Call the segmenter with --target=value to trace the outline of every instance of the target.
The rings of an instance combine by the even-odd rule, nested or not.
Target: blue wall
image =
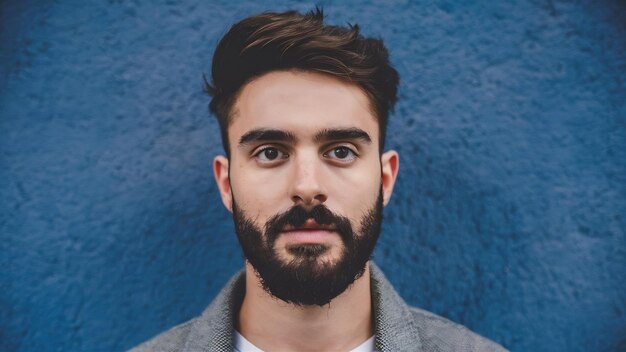
[[[402,164],[396,193],[385,213],[387,222],[375,258],[407,301],[462,323],[516,351],[625,351],[626,339],[626,4],[622,1],[322,1],[332,23],[359,22],[366,34],[385,37],[402,78],[400,102],[390,124],[388,146],[401,151]],[[223,208],[212,179],[211,160],[221,150],[217,125],[207,113],[208,98],[202,94],[202,73],[210,73],[210,59],[216,42],[230,24],[247,15],[269,8],[249,2],[161,1],[4,1],[0,10],[0,350],[35,351],[108,351],[125,349],[200,313],[242,262],[229,214]],[[282,0],[270,8],[309,10],[313,4]]]

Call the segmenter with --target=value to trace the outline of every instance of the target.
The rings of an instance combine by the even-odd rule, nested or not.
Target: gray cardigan
[[[396,292],[377,266],[370,263],[372,297],[375,316],[375,350],[381,352],[394,351],[507,351],[501,346],[474,333],[462,326],[427,311],[408,306]],[[245,273],[241,271],[231,279],[214,300],[199,317],[192,319],[173,328],[132,349],[132,352],[156,351],[165,352],[233,351],[233,317],[242,302],[245,291]]]

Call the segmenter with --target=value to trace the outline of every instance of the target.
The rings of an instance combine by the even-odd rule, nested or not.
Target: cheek
[[[371,163],[367,168],[363,168],[359,170],[339,170],[338,174],[334,175],[334,181],[328,184],[328,190],[329,192],[328,205],[330,209],[343,215],[354,221],[358,221],[366,213],[370,211],[378,196],[381,180],[379,163]]]
[[[285,199],[289,199],[286,195],[286,183],[280,181],[281,179],[275,174],[249,171],[239,167],[239,170],[231,170],[231,177],[230,181],[233,195],[238,207],[242,209],[248,217],[262,221],[264,221],[283,209],[289,206],[285,204]]]

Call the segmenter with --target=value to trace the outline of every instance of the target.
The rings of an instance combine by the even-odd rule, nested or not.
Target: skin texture
[[[379,127],[366,94],[357,86],[323,74],[298,71],[274,71],[257,78],[244,86],[236,100],[228,133],[231,150],[230,160],[223,156],[217,156],[214,161],[214,173],[224,205],[232,212],[234,198],[239,209],[260,229],[273,216],[295,205],[307,207],[323,204],[332,211],[349,219],[354,231],[359,234],[360,220],[375,203],[382,185],[383,204],[387,204],[391,196],[398,169],[399,158],[395,151],[379,153]],[[369,269],[346,290],[325,306],[294,306],[273,297],[263,290],[251,264],[246,263],[246,295],[240,311],[238,329],[245,337],[258,347],[265,350],[348,350],[357,346],[373,334],[369,280]],[[316,260],[332,264],[342,255],[343,245],[340,236],[334,231],[310,224],[312,228],[301,231],[290,229],[276,239],[274,250],[281,260],[288,261],[295,258],[289,247],[301,243],[320,244],[329,248]],[[256,139],[242,143],[242,137],[251,135],[250,131],[280,131],[284,138]],[[328,130],[359,131],[360,137],[328,138]],[[362,131],[368,137],[362,138]]]

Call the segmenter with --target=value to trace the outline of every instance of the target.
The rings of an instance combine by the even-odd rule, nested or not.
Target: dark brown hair
[[[319,7],[305,15],[294,11],[279,13],[268,12],[249,17],[233,25],[220,41],[214,54],[212,68],[212,83],[206,82],[206,91],[213,97],[209,109],[218,117],[224,150],[229,154],[228,136],[227,131],[230,121],[232,108],[241,88],[249,81],[271,71],[293,69],[327,74],[342,80],[356,84],[368,95],[374,112],[378,120],[380,132],[380,148],[383,148],[388,117],[396,101],[397,88],[399,81],[398,73],[390,64],[387,51],[381,39],[367,38],[360,35],[358,25],[349,25],[345,27],[325,25],[323,12]]]

